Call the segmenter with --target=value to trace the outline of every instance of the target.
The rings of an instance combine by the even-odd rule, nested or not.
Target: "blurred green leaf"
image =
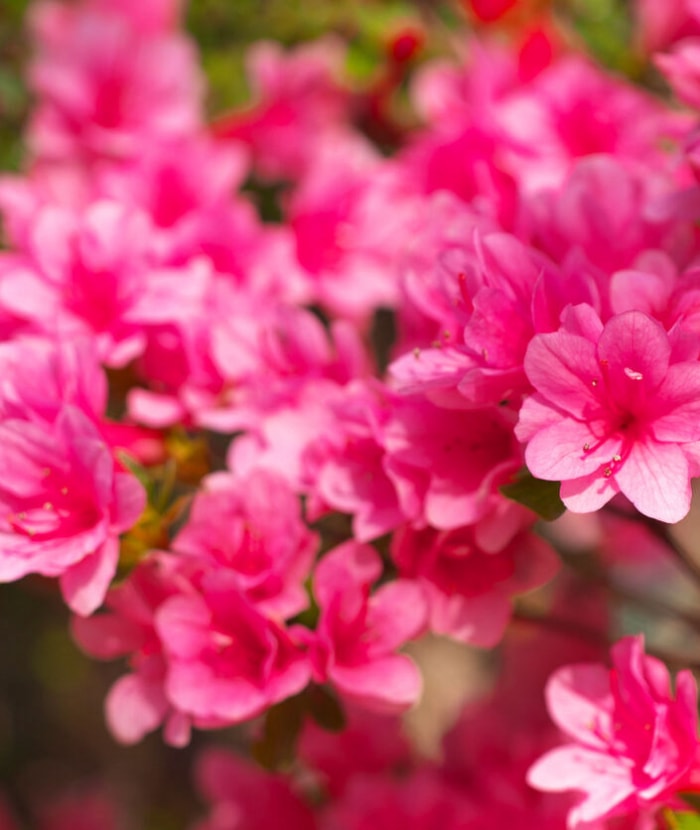
[[[503,486],[499,489],[506,497],[523,505],[534,511],[539,516],[548,521],[552,521],[562,515],[567,510],[559,495],[560,482],[545,481],[535,478],[528,470],[523,468],[512,483]]]
[[[308,688],[306,695],[309,713],[319,726],[330,732],[340,732],[345,728],[346,720],[344,709],[335,695],[326,687],[314,685]]]
[[[700,830],[700,814],[687,812],[681,813],[666,813],[665,818],[671,830]]]
[[[303,693],[283,701],[269,710],[265,716],[262,737],[252,746],[252,754],[256,761],[268,770],[278,770],[290,767],[294,760],[297,741],[304,721],[306,704]]]

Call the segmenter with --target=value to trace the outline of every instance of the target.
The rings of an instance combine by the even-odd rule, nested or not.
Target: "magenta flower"
[[[283,827],[287,830],[316,830],[317,824],[312,810],[294,790],[292,781],[289,777],[265,771],[238,756],[223,749],[209,748],[197,759],[195,774],[198,789],[211,807],[209,817],[193,826],[192,830],[265,830],[275,827]]]
[[[318,537],[302,522],[300,501],[284,479],[274,473],[259,469],[239,478],[223,473],[210,476],[204,482],[205,489],[197,495],[192,508],[189,521],[174,541],[173,550],[210,567],[220,568],[234,575],[240,588],[261,611],[278,619],[288,619],[308,607],[308,596],[302,584],[311,569],[318,545]]]
[[[559,563],[555,552],[528,528],[517,533],[497,550],[485,550],[479,539],[478,528],[464,527],[446,532],[439,532],[430,527],[419,531],[407,525],[395,534],[392,543],[392,555],[403,577],[415,580],[424,590],[428,606],[429,627],[432,632],[477,646],[492,647],[500,640],[510,619],[512,598],[517,594],[527,592],[549,581],[556,574]],[[508,523],[508,518],[500,516],[501,523]]]
[[[163,723],[164,740],[172,746],[183,746],[189,742],[192,719],[174,708],[167,698],[164,689],[167,666],[162,644],[155,629],[155,615],[162,604],[170,597],[196,593],[187,564],[181,558],[154,551],[132,571],[128,578],[110,590],[106,599],[106,611],[87,618],[77,617],[72,620],[72,633],[77,643],[89,655],[100,660],[111,660],[128,655],[130,672],[119,678],[110,689],[105,702],[105,713],[107,724],[115,740],[125,744],[134,744]],[[216,725],[206,722],[196,724],[204,727]]]
[[[527,444],[525,456],[529,470],[538,478],[562,482],[561,498],[573,512],[591,512],[600,508],[621,491],[643,514],[667,522],[677,522],[688,513],[691,495],[690,480],[696,465],[694,443],[700,439],[700,363],[675,359],[670,338],[660,324],[642,312],[630,311],[613,317],[604,327],[591,309],[582,306],[568,317],[568,326],[555,333],[534,337],[525,359],[526,374],[537,391],[523,405],[515,434]]]
[[[156,628],[167,657],[168,667],[165,687],[166,695],[176,709],[194,718],[230,724],[239,723],[259,715],[276,703],[299,692],[307,685],[310,675],[308,662],[282,627],[262,615],[240,590],[235,576],[220,569],[203,576],[200,594],[174,596],[166,600],[156,614]]]
[[[383,712],[400,711],[416,702],[422,687],[419,671],[409,657],[394,653],[405,642],[420,635],[425,627],[425,605],[420,587],[406,580],[396,580],[382,587],[370,597],[370,587],[381,575],[381,561],[373,548],[351,541],[340,546],[325,557],[317,567],[314,580],[314,591],[320,610],[320,619],[314,635],[297,628],[297,633],[309,643],[314,679],[318,682],[328,681],[345,697],[365,707]]]
[[[86,3],[71,5],[48,2],[35,5],[31,21],[38,52],[30,69],[30,82],[39,99],[29,131],[29,140],[37,157],[54,160],[70,160],[90,158],[127,158],[137,156],[145,143],[191,134],[201,123],[202,81],[192,46],[184,36],[172,31],[148,31],[150,24],[158,24],[156,7],[164,3],[149,3],[151,22],[144,10],[137,16],[132,9],[133,3],[103,3],[101,10]]]
[[[648,813],[662,806],[678,806],[677,793],[699,789],[697,722],[697,688],[691,673],[686,670],[679,673],[676,682],[676,696],[672,697],[668,671],[661,662],[644,654],[643,637],[626,637],[612,648],[612,670],[596,664],[582,664],[565,667],[554,673],[547,686],[547,706],[554,721],[573,742],[550,751],[532,766],[528,775],[530,784],[538,789],[554,792],[577,790],[584,796],[569,813],[568,826],[575,828],[594,821],[641,812]]]
[[[0,424],[0,459],[6,474],[0,487],[0,582],[11,582],[31,573],[60,578],[61,589],[68,605],[78,614],[87,615],[99,606],[116,571],[119,553],[118,535],[136,522],[145,505],[145,494],[139,482],[130,474],[117,472],[111,451],[102,439],[95,425],[79,410],[72,406],[63,406],[53,423],[35,423],[25,420],[9,419]]]

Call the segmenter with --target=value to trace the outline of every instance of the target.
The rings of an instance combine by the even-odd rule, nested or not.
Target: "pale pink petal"
[[[446,347],[439,349],[417,349],[399,358],[391,364],[389,371],[394,382],[392,386],[400,392],[406,394],[413,394],[443,387],[456,387],[464,375],[474,364],[474,360],[465,353],[453,347]]]
[[[606,325],[598,342],[597,353],[600,360],[605,361],[610,374],[611,392],[616,395],[616,384],[635,386],[639,381],[630,378],[630,372],[640,375],[648,394],[652,394],[663,380],[668,370],[671,351],[670,343],[667,335],[660,323],[640,311],[629,311],[615,316]]]
[[[561,482],[560,497],[567,508],[576,513],[588,513],[597,511],[611,500],[620,490],[614,476],[607,477],[600,470],[587,476]]]
[[[546,690],[547,707],[550,715],[561,730],[588,747],[604,752],[607,748],[606,739],[609,733],[610,718],[606,716],[613,704],[610,688],[609,672],[602,665],[592,664],[579,664],[565,667],[557,671],[548,682]]]
[[[641,438],[632,445],[626,458],[615,472],[615,478],[620,490],[644,515],[669,523],[678,522],[686,516],[690,508],[691,493],[688,461],[681,448],[674,444],[660,444],[649,438]]]
[[[406,656],[394,655],[382,658],[366,664],[354,667],[336,666],[330,672],[330,680],[339,691],[368,708],[383,712],[399,712],[416,703],[421,693],[422,687],[421,675],[414,663]]]
[[[211,634],[210,630],[212,617],[211,612],[202,598],[197,596],[173,596],[162,604],[157,612],[155,620],[156,628],[168,652],[179,659],[195,659],[211,643]]]
[[[113,685],[107,696],[105,704],[107,722],[111,732],[117,741],[127,745],[138,743],[144,736],[158,727],[166,714],[168,706],[160,683],[153,682],[135,673],[121,678]]]
[[[562,416],[560,420],[539,430],[532,438],[526,447],[525,458],[528,468],[535,477],[547,480],[560,481],[567,479],[578,479],[589,475],[602,468],[621,450],[621,439],[616,435],[606,436],[606,423],[602,421],[581,421]]]

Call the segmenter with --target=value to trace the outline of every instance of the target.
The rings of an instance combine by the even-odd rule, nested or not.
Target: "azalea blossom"
[[[700,789],[697,695],[696,683],[690,671],[679,672],[673,696],[668,671],[660,661],[644,654],[643,637],[625,637],[612,648],[612,669],[596,664],[580,664],[562,668],[553,675],[547,686],[547,701],[550,714],[562,731],[573,742],[552,750],[535,763],[528,773],[529,784],[546,791],[576,790],[583,796],[568,814],[569,828],[588,827],[587,822],[635,813],[640,810],[649,813],[663,806],[679,807],[678,793]]]
[[[687,514],[690,504],[690,480],[697,468],[695,441],[700,440],[700,363],[674,354],[674,342],[660,324],[639,310],[616,315],[604,326],[589,307],[581,306],[568,317],[568,324],[557,332],[535,336],[525,357],[525,370],[536,391],[523,405],[515,434],[526,443],[525,458],[529,469],[538,478],[562,482],[561,498],[573,512],[589,512],[601,508],[617,493],[622,493],[645,515],[667,522],[677,522]]]

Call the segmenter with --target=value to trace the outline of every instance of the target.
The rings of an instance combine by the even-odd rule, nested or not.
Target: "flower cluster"
[[[31,8],[33,112],[28,127],[25,173],[0,178],[0,204],[7,245],[0,255],[0,460],[0,582],[33,574],[58,578],[79,646],[98,659],[126,658],[128,668],[106,697],[107,722],[117,741],[133,744],[162,725],[168,744],[187,745],[192,729],[216,729],[247,722],[326,687],[363,722],[404,711],[421,697],[422,674],[403,646],[429,632],[489,649],[502,642],[517,597],[550,582],[557,572],[556,533],[540,534],[532,495],[559,486],[560,508],[605,523],[611,538],[683,519],[691,508],[691,479],[700,474],[700,201],[698,147],[700,7],[694,2],[636,3],[639,48],[653,58],[685,109],[607,72],[563,43],[549,17],[506,42],[487,33],[494,21],[536,14],[534,3],[464,2],[481,35],[464,35],[462,58],[425,62],[406,77],[420,39],[395,39],[376,87],[360,92],[344,74],[344,44],[330,39],[290,50],[259,43],[249,58],[253,105],[207,123],[197,49],[183,31],[179,0],[40,0]],[[497,723],[517,692],[504,681],[469,727],[488,762],[481,769],[473,747],[454,751],[456,729],[444,765],[370,779],[334,769],[330,801],[317,813],[282,782],[215,754],[202,762],[202,788],[217,806],[206,830],[243,826],[227,818],[265,801],[272,811],[253,826],[359,830],[377,824],[410,828],[559,827],[643,827],[700,785],[695,681],[683,671],[672,695],[666,669],[632,636],[613,646],[611,671],[590,663],[558,669],[546,688],[551,717],[573,743],[560,747],[541,710],[531,711],[512,748]],[[394,123],[389,99],[406,85],[414,121]],[[527,778],[538,790],[583,792],[583,798],[548,801],[525,784],[525,771],[545,749]],[[395,324],[392,344],[376,349],[377,321],[388,314]],[[397,760],[351,758],[383,774]],[[277,193],[274,216],[260,206],[267,191]]]

